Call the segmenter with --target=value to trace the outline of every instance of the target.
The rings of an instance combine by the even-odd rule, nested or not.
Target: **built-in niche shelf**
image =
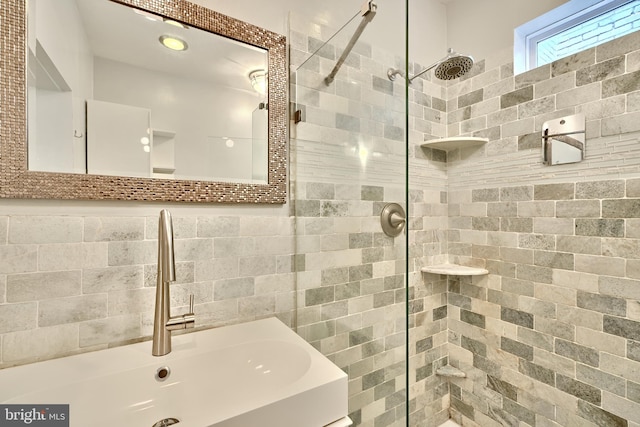
[[[154,165],[153,169],[153,173],[156,174],[172,174],[175,172],[175,168],[159,167],[155,167]]]
[[[423,272],[435,274],[447,275],[468,276],[488,275],[489,271],[483,268],[471,267],[454,264],[441,264],[437,265],[434,265],[422,267],[421,270]]]
[[[174,158],[175,146],[175,140],[176,132],[165,130],[154,129],[152,130],[153,142],[152,161],[153,174],[164,174],[169,175],[175,172]]]
[[[425,141],[421,146],[425,148],[432,148],[447,151],[456,149],[482,145],[488,142],[488,138],[472,137],[453,137],[434,139]]]

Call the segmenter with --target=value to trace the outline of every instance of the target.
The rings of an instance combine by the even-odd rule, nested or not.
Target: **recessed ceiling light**
[[[176,37],[164,35],[158,38],[162,45],[172,50],[179,51],[183,51],[188,49],[188,46],[186,42]]]

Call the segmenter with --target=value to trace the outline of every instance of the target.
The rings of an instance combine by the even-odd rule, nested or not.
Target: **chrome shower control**
[[[380,216],[381,226],[385,234],[390,237],[395,237],[399,235],[404,228],[406,221],[406,214],[402,206],[396,203],[388,203],[383,209]]]

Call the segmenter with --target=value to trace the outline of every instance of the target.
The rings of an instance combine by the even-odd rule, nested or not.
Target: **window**
[[[640,0],[572,0],[565,4],[517,28],[514,37],[514,67],[516,74],[526,71],[630,33],[640,29]]]

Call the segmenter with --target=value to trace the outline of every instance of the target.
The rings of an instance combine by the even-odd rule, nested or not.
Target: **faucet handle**
[[[170,317],[166,324],[166,328],[170,331],[174,330],[194,328],[195,324],[194,305],[194,294],[190,294],[189,308],[189,312],[178,316],[174,316]]]

